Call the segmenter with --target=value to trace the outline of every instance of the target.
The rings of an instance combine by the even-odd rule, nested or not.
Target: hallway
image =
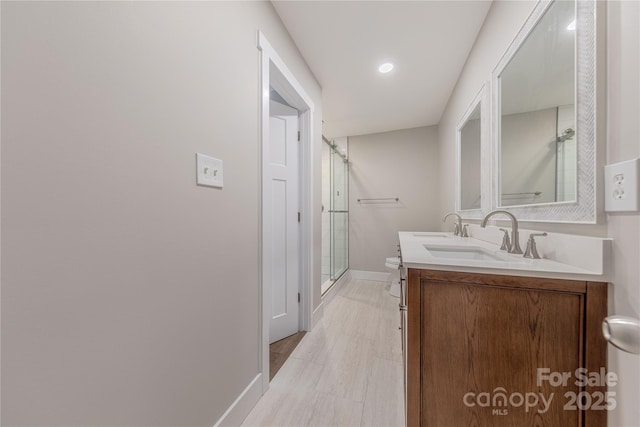
[[[351,280],[342,288],[325,309],[324,317],[314,330],[307,333],[271,383],[270,388],[246,419],[242,426],[380,426],[391,427],[404,425],[403,402],[402,359],[399,325],[398,299],[389,296],[387,283],[361,280]]]

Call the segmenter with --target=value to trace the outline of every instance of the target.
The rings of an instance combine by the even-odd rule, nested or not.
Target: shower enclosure
[[[348,138],[338,138],[330,141],[323,136],[322,163],[322,261],[321,269],[322,277],[322,290],[323,294],[333,285],[348,268],[348,142]]]

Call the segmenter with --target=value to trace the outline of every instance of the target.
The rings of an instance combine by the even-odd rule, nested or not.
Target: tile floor
[[[323,426],[370,426],[399,427],[404,425],[403,378],[400,333],[398,329],[399,322],[398,299],[390,296],[388,292],[389,285],[382,282],[350,280],[339,292],[325,309],[323,318],[313,331],[307,333],[272,381],[269,389],[245,420],[242,426]]]

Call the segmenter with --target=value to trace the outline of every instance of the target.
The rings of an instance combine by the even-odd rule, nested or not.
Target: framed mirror
[[[534,221],[595,223],[596,219],[596,123],[595,116],[596,100],[595,73],[596,67],[595,44],[595,2],[581,2],[562,0],[541,0],[537,5],[493,72],[494,102],[494,161],[496,165],[493,188],[493,207],[507,209],[520,219]]]
[[[456,210],[463,218],[482,218],[483,188],[482,184],[483,146],[484,136],[486,129],[485,86],[483,85],[480,91],[472,101],[458,123],[456,130],[457,183]]]

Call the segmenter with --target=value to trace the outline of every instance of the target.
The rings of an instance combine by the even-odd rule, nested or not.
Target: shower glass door
[[[336,144],[332,147],[331,158],[332,165],[331,202],[331,270],[334,281],[338,278],[347,270],[348,264],[348,163],[346,156],[346,140],[344,148]]]
[[[323,236],[322,293],[326,292],[331,286],[348,268],[348,156],[347,138],[340,138],[330,142],[325,139],[325,144],[323,148]]]

